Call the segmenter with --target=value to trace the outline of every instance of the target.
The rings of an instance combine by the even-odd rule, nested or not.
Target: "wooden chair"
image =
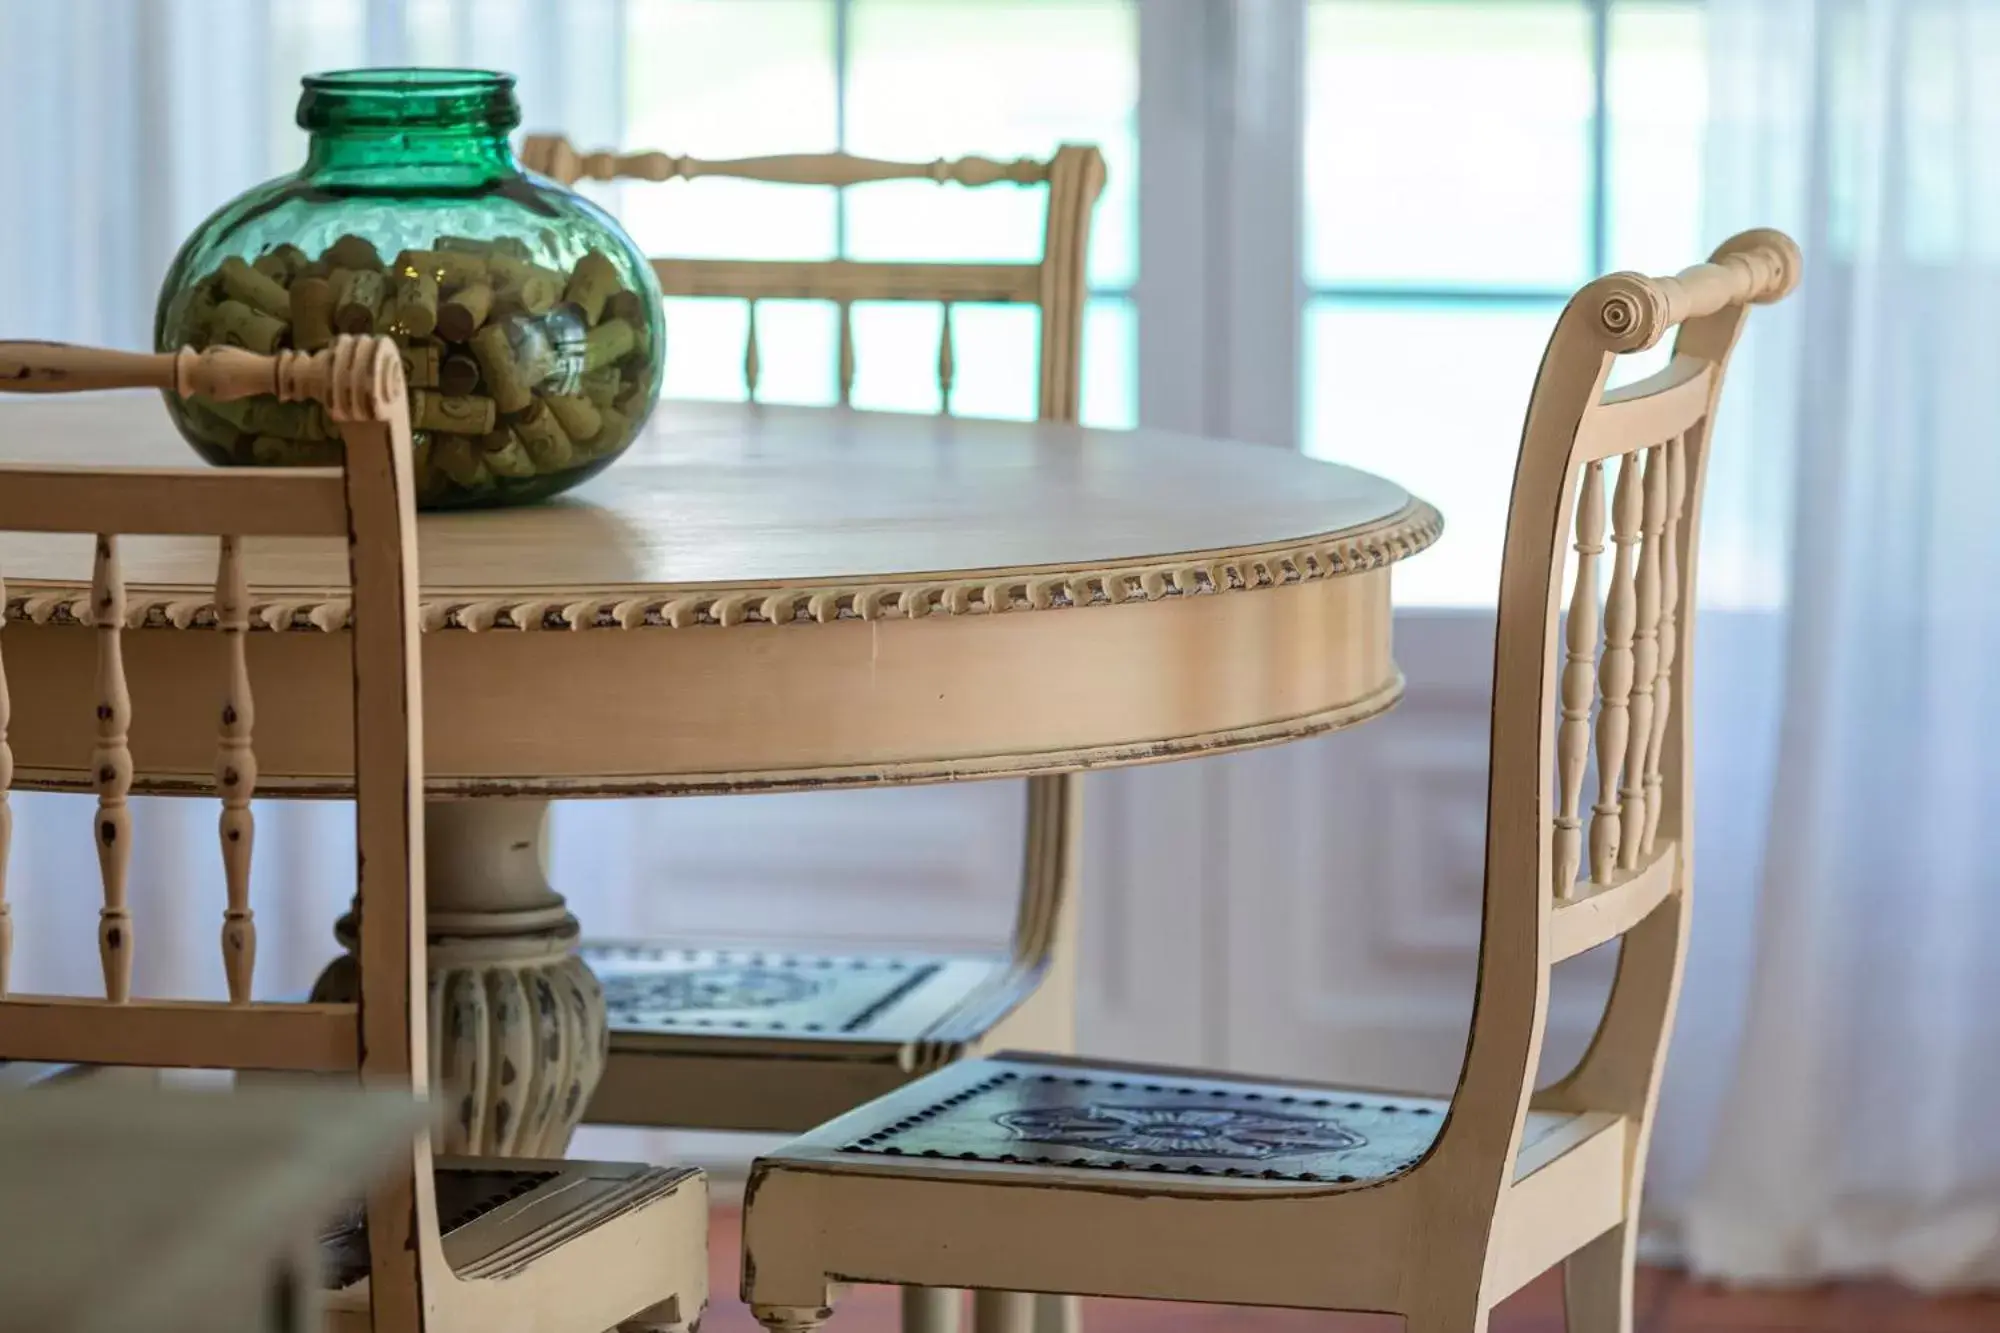
[[[587,944],[583,954],[604,984],[611,1025],[611,1057],[587,1116],[592,1121],[706,1129],[801,1131],[945,1064],[1015,1043],[1056,1051],[1074,1048],[1079,779],[1067,774],[1028,779],[1022,884],[1009,952],[1003,957],[923,957],[878,950],[840,958],[818,953],[689,949],[652,941]],[[924,302],[943,305],[936,368],[942,411],[950,414],[957,363],[951,310],[959,303],[1031,305],[1039,308],[1038,417],[1046,421],[1077,422],[1087,249],[1092,211],[1106,179],[1102,154],[1094,147],[1064,146],[1049,161],[966,158],[909,164],[830,153],[716,161],[658,153],[579,153],[562,136],[529,136],[520,155],[524,165],[569,186],[581,179],[670,181],[717,177],[844,189],[880,181],[931,180],[943,187],[1046,186],[1043,254],[1039,263],[792,261],[657,258],[652,262],[664,296],[741,298],[750,307],[742,365],[748,398],[758,400],[762,355],[758,339],[757,302],[777,299],[833,302],[838,310],[838,399],[849,404],[857,370],[851,308],[856,301]],[[953,1323],[953,1294],[907,1291],[904,1324],[911,1330],[944,1330]],[[1073,1326],[1074,1305],[1059,1302],[1043,1308],[1045,1328]]]
[[[1010,953],[1004,958],[917,958],[881,952],[859,957],[680,949],[650,942],[590,945],[585,953],[606,987],[612,1025],[612,1058],[589,1115],[592,1120],[711,1129],[800,1131],[927,1071],[1003,1040],[1067,1050],[1073,1029],[1077,782],[1065,775],[1029,779],[1023,885]],[[1047,184],[1044,254],[1040,263],[897,263],[659,259],[652,261],[665,295],[739,298],[752,307],[744,357],[746,390],[755,400],[761,363],[754,308],[765,299],[823,300],[839,307],[839,401],[849,402],[855,373],[851,309],[854,301],[918,301],[944,305],[937,365],[941,402],[949,413],[955,362],[950,308],[961,301],[1033,304],[1040,310],[1039,412],[1043,420],[1075,422],[1088,222],[1105,174],[1097,149],[1066,146],[1047,162],[976,158],[909,164],[832,154],[707,161],[658,153],[580,155],[560,136],[530,136],[522,162],[568,185],[582,178],[665,180],[719,177],[842,188],[886,180],[930,180],[970,187]]]
[[[420,679],[416,614],[416,544],[407,402],[399,357],[387,339],[342,338],[324,352],[266,357],[231,348],[150,356],[28,343],[0,344],[0,390],[42,392],[144,386],[226,400],[262,393],[323,406],[347,451],[343,470],[121,470],[0,465],[0,530],[95,535],[93,613],[74,632],[97,641],[96,717],[78,717],[77,742],[94,754],[97,846],[104,890],[98,937],[105,993],[102,999],[7,992],[7,912],[0,906],[0,1059],[119,1066],[343,1073],[422,1095],[427,1080]],[[705,1304],[706,1187],[699,1171],[560,1161],[433,1159],[428,1140],[416,1141],[394,1177],[326,1235],[329,1326],[401,1333],[430,1329],[598,1332],[638,1314],[654,1325],[688,1326]],[[266,1003],[251,999],[257,933],[248,902],[256,763],[249,665],[263,657],[248,622],[244,543],[278,535],[346,539],[351,573],[360,991],[358,1003]],[[128,630],[119,534],[221,534],[214,605],[219,827],[226,883],[217,900],[228,1001],[143,1000],[130,993],[138,926],[125,905],[132,827],[126,800],[134,778],[133,699],[122,652]],[[9,696],[0,684],[0,867],[9,830],[4,794],[14,774],[5,738]]]
[[[1747,232],[1673,279],[1618,273],[1585,286],[1561,314],[1535,386],[1517,466],[1499,592],[1483,934],[1471,1037],[1451,1100],[1034,1055],[967,1061],[868,1104],[756,1163],[746,1197],[743,1293],[769,1330],[811,1330],[827,1317],[835,1280],[976,1287],[982,1333],[1023,1327],[1022,1290],[1404,1314],[1412,1333],[1472,1333],[1485,1328],[1492,1305],[1561,1261],[1572,1333],[1630,1333],[1634,1245],[1647,1143],[1684,953],[1690,873],[1689,665],[1701,499],[1713,418],[1727,361],[1751,302],[1776,301],[1796,285],[1801,259],[1784,235]],[[1617,980],[1593,1044],[1567,1078],[1534,1089],[1554,963],[1622,939]],[[1650,347],[1677,326],[1673,361],[1659,374],[1610,393],[1603,388],[1616,356]],[[1612,559],[1601,619],[1597,564],[1606,541],[1607,489]],[[1579,553],[1564,626],[1565,539]],[[1596,776],[1588,816],[1583,803],[1594,733]]]
[[[409,1095],[332,1088],[168,1089],[91,1079],[45,1090],[0,1092],[0,1333],[120,1333],[141,1325],[156,1333],[205,1333],[219,1329],[281,1333],[309,1327],[321,1319],[320,1225],[361,1183],[398,1158],[425,1121],[424,1107]]]

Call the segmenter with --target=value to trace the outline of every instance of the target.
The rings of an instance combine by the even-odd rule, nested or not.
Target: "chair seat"
[[[579,952],[603,985],[614,1050],[660,1046],[644,1038],[700,1036],[906,1042],[917,1039],[942,1016],[1008,967],[1005,958],[920,955],[851,955],[687,948],[660,943],[587,943]]]
[[[780,1133],[799,1133],[967,1055],[1007,1044],[1051,1045],[1066,1028],[1066,1010],[1055,1014],[1037,991],[1042,972],[1003,956],[832,954],[690,948],[642,942],[585,944],[579,952],[603,985],[610,1027],[610,1058],[585,1118],[593,1122]]]
[[[864,1169],[919,1165],[928,1177],[950,1173],[955,1162],[984,1174],[993,1166],[1058,1169],[1071,1178],[1082,1168],[1103,1184],[1123,1178],[1143,1187],[1166,1176],[1203,1178],[1218,1184],[1230,1181],[1368,1185],[1401,1174],[1425,1157],[1443,1124],[1450,1103],[1433,1097],[1201,1074],[1063,1058],[1010,1053],[960,1064],[915,1081],[815,1131],[766,1159],[778,1165],[796,1153],[824,1168],[844,1160]],[[1541,1158],[1535,1149],[1578,1118],[1568,1113],[1534,1111],[1523,1134],[1522,1164]]]
[[[662,1285],[661,1296],[673,1288],[665,1279],[699,1267],[706,1234],[706,1189],[699,1169],[649,1166],[640,1164],[506,1158],[439,1158],[434,1174],[441,1244],[454,1275],[462,1281],[517,1278],[540,1261],[577,1246],[603,1255],[599,1262],[628,1262],[634,1253],[646,1255],[642,1279]],[[334,1293],[332,1313],[366,1312],[368,1265],[366,1217],[357,1201],[320,1234],[326,1287]]]

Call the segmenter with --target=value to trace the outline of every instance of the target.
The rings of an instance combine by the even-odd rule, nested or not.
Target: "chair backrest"
[[[323,352],[264,356],[233,348],[141,355],[36,343],[0,343],[0,391],[45,393],[141,386],[224,400],[263,394],[321,403],[345,445],[342,469],[113,469],[0,464],[0,531],[92,534],[96,540],[90,624],[97,643],[95,715],[78,719],[78,745],[91,747],[97,808],[93,826],[104,893],[98,937],[104,982],[103,999],[8,992],[5,881],[0,879],[0,1058],[86,1064],[347,1072],[423,1094],[427,1075],[423,917],[421,707],[417,652],[415,526],[408,412],[401,360],[388,339],[342,337]],[[360,1000],[349,1004],[256,1002],[250,998],[257,939],[248,901],[256,772],[253,698],[244,645],[249,626],[242,539],[269,536],[345,537],[351,576]],[[121,644],[127,625],[120,534],[217,534],[215,599],[219,829],[225,875],[221,961],[231,998],[225,1002],[136,999],[129,993],[136,932],[124,898],[133,840],[126,800],[135,776],[126,734],[133,719]],[[422,1270],[438,1261],[427,1141],[417,1142],[407,1168],[369,1199],[374,1324],[379,1331],[420,1327]],[[4,794],[12,779],[5,663],[0,657],[0,872],[10,829]]]
[[[852,317],[853,302],[896,301],[935,303],[944,307],[936,365],[942,408],[949,414],[956,368],[952,308],[957,303],[1029,304],[1039,308],[1038,416],[1043,420],[1075,422],[1080,408],[1079,374],[1088,241],[1092,212],[1105,180],[1105,162],[1096,147],[1067,145],[1045,161],[1025,158],[1004,162],[978,156],[913,164],[840,154],[786,155],[719,161],[660,153],[580,153],[558,134],[528,136],[520,155],[524,165],[567,185],[582,179],[663,181],[715,177],[842,189],[881,181],[932,180],[943,186],[1046,185],[1047,197],[1042,259],[1036,263],[970,262],[946,263],[655,258],[652,263],[664,295],[739,298],[750,304],[743,364],[748,397],[757,400],[761,365],[756,309],[760,299],[831,301],[838,309],[838,391],[841,404],[850,403],[856,370]]]
[[[1751,305],[1782,299],[1800,280],[1801,256],[1788,236],[1752,230],[1726,241],[1708,261],[1668,278],[1615,273],[1584,286],[1565,308],[1552,335],[1531,398],[1511,496],[1499,597],[1492,719],[1485,900],[1476,1016],[1459,1090],[1439,1151],[1475,1151],[1498,1173],[1509,1168],[1533,1090],[1554,963],[1613,940],[1622,940],[1618,981],[1590,1051],[1569,1077],[1534,1097],[1535,1106],[1631,1116],[1641,1161],[1684,952],[1691,832],[1689,675],[1701,509],[1713,422],[1728,362]],[[1607,393],[1605,386],[1617,357],[1653,347],[1675,329],[1672,362],[1651,376]]]

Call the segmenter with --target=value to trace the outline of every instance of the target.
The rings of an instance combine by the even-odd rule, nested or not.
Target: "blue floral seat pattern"
[[[699,1032],[703,1031],[832,1034],[856,1031],[929,980],[939,970],[935,960],[808,955],[636,945],[587,945],[580,951],[603,987],[610,1026],[614,1033]]]
[[[1000,1114],[995,1120],[1024,1141],[1159,1157],[1226,1157],[1261,1160],[1320,1152],[1340,1152],[1364,1146],[1366,1138],[1333,1121],[1208,1106],[1130,1106],[1094,1105],[1043,1107]]]
[[[875,1156],[1275,1180],[1356,1184],[1384,1179],[1408,1170],[1431,1149],[1448,1108],[1442,1100],[1260,1082],[1172,1076],[1076,1065],[1036,1065],[1029,1056],[983,1062],[988,1073],[973,1083],[947,1071],[870,1105],[880,1115],[873,1127],[857,1132],[844,1123],[841,1151]],[[926,1083],[941,1085],[924,1097]]]

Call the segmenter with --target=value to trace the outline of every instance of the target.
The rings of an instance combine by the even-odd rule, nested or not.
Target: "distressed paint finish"
[[[101,927],[107,998],[0,993],[0,1059],[79,1065],[293,1071],[403,1088],[406,1099],[432,1084],[427,1055],[424,834],[415,526],[407,403],[400,359],[387,340],[342,337],[318,354],[263,357],[233,349],[145,356],[41,344],[0,343],[0,388],[33,392],[146,387],[225,398],[263,394],[321,402],[343,439],[342,469],[288,471],[39,467],[0,462],[0,530],[89,539],[95,567],[86,627],[95,665],[81,683],[96,705],[91,780],[106,897]],[[353,620],[340,644],[351,667],[342,680],[352,751],[358,873],[348,1002],[256,1002],[249,999],[248,872],[247,804],[254,786],[244,582],[235,539],[225,537],[215,583],[225,670],[219,734],[212,672],[196,673],[206,696],[198,708],[223,812],[226,1002],[130,997],[131,942],[122,891],[132,843],[123,801],[134,784],[132,735],[145,735],[147,659],[122,653],[130,622],[116,534],[203,536],[317,536],[342,542]],[[327,1327],[376,1333],[529,1329],[542,1333],[595,1333],[624,1321],[681,1330],[698,1321],[706,1302],[704,1182],[695,1170],[575,1161],[525,1172],[434,1173],[430,1143],[417,1137],[358,1205],[359,1226],[336,1237],[336,1289],[327,1295]],[[497,1006],[493,1029],[526,1053],[514,1136],[525,1149],[547,1147],[571,1082],[603,1057],[601,1046],[571,1040],[578,1032],[602,1033],[587,972],[568,952],[568,937],[530,959],[516,950],[512,1001]],[[496,1174],[516,1208],[483,1206]],[[37,694],[56,682],[31,672]],[[468,1213],[440,1218],[439,1201]]]
[[[1511,502],[1499,595],[1480,976],[1464,1066],[1451,1101],[1044,1055],[1003,1055],[937,1070],[758,1159],[745,1200],[744,1298],[769,1330],[797,1333],[820,1325],[845,1281],[977,1289],[981,1333],[1023,1326],[1022,1291],[1400,1314],[1411,1333],[1483,1333],[1493,1306],[1552,1265],[1564,1268],[1568,1326],[1579,1333],[1631,1333],[1634,1259],[1646,1149],[1686,942],[1689,748],[1685,635],[1664,628],[1690,601],[1707,434],[1729,355],[1752,304],[1780,300],[1800,279],[1801,258],[1789,238],[1768,230],[1734,237],[1709,262],[1664,279],[1617,273],[1582,288],[1559,320],[1531,397]],[[1575,1069],[1547,1089],[1536,1086],[1553,964],[1617,938],[1621,963],[1597,1036]],[[1610,504],[1613,554],[1599,657],[1593,561],[1602,539],[1602,461],[1616,458],[1619,473]],[[1606,393],[1614,358],[1650,347],[1676,328],[1675,361],[1658,376]],[[1585,742],[1595,703],[1598,775],[1586,884],[1578,885]],[[1573,539],[1580,557],[1564,635],[1564,548]],[[1687,450],[1683,488],[1674,483],[1676,439]]]

